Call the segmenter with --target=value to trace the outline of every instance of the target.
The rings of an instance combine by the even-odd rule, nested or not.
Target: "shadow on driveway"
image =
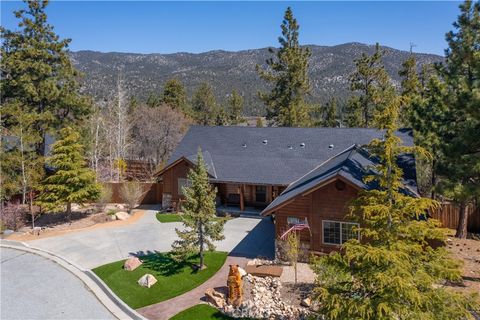
[[[230,253],[229,256],[250,258],[249,259],[260,257],[262,258],[273,259],[275,255],[275,232],[274,225],[270,217],[264,217],[253,229],[249,231],[247,235],[233,249]]]

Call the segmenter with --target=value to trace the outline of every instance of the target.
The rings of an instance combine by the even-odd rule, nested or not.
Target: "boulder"
[[[128,271],[132,271],[139,267],[142,263],[142,261],[137,257],[131,257],[127,259],[124,264],[124,269]]]
[[[309,308],[311,305],[311,299],[308,297],[304,299],[301,302],[301,306]]]
[[[238,266],[238,270],[240,274],[240,275],[242,278],[247,275],[247,273],[243,268],[239,267]]]
[[[115,213],[115,216],[117,220],[127,220],[130,216],[127,212],[121,211]]]
[[[219,292],[212,288],[208,288],[205,292],[206,301],[210,303],[217,308],[222,308],[224,307],[226,303],[225,296],[224,294]]]
[[[138,280],[138,284],[144,287],[150,288],[153,285],[157,282],[156,278],[153,275],[149,274],[145,274]]]

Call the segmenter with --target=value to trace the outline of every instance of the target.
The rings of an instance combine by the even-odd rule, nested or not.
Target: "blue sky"
[[[55,27],[56,32],[62,37],[72,38],[71,50],[88,50],[148,53],[201,52],[220,49],[233,51],[271,46],[276,46],[280,30],[279,26],[287,6],[291,6],[300,25],[300,42],[304,44],[333,45],[348,42],[359,42],[371,44],[376,42],[399,49],[408,50],[410,42],[417,44],[414,51],[441,54],[446,47],[444,37],[445,33],[450,30],[459,12],[458,8],[459,2],[421,2],[413,1],[395,2],[391,1],[379,2],[346,1],[330,2],[171,2],[83,1],[52,1],[47,10],[49,20]],[[25,6],[21,3],[16,1],[1,1],[1,25],[10,29],[16,28],[17,22],[11,11]]]

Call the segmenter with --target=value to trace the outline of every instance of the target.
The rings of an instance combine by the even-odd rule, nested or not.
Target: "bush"
[[[107,204],[111,202],[113,191],[112,187],[108,184],[103,184],[101,188],[101,192],[99,197],[96,203],[97,212],[102,212],[104,211]]]
[[[128,208],[128,212],[131,213],[132,209],[139,205],[144,193],[142,185],[138,182],[134,181],[130,181],[124,183],[120,191],[121,197],[126,204]]]
[[[8,202],[4,207],[1,213],[0,219],[1,217],[2,228],[9,229],[16,231],[24,225],[26,216],[26,211],[25,207],[17,202]]]

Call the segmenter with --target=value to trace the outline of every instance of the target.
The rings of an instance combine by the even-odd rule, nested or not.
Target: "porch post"
[[[239,190],[240,188],[240,210],[243,211],[244,211],[244,186],[245,185],[241,184]]]

